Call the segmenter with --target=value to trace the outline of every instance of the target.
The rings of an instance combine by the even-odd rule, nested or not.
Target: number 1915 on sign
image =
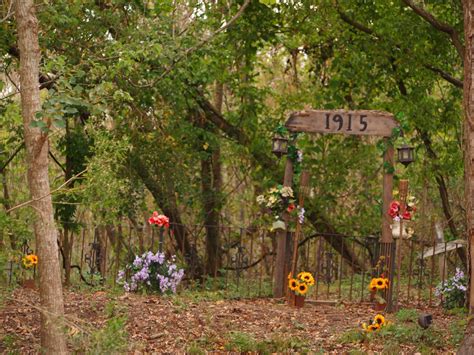
[[[339,114],[325,113],[325,129],[332,131],[358,131],[362,132],[366,131],[368,126],[367,119],[367,115],[354,115],[350,114],[344,115]]]

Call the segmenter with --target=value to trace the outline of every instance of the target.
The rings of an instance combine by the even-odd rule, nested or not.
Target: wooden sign
[[[344,110],[307,110],[293,113],[287,121],[285,125],[287,129],[293,132],[337,133],[355,135],[372,135],[377,136],[390,137],[394,128],[400,126],[391,114],[386,112],[367,110],[348,111]]]

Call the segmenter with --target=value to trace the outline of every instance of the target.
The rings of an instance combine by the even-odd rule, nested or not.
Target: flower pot
[[[288,300],[290,306],[296,307],[297,308],[301,308],[304,306],[305,296],[297,295],[292,292],[290,292]]]
[[[393,221],[391,228],[392,230],[392,235],[394,239],[396,239],[400,237],[400,231],[401,233],[400,225],[400,221]],[[410,228],[410,220],[403,220],[403,225],[402,238],[405,239],[411,237]]]
[[[275,230],[279,229],[283,230],[287,229],[286,228],[285,222],[281,221],[282,220],[278,220],[274,222],[273,221],[272,227],[272,231]]]
[[[32,289],[32,290],[36,289],[35,279],[27,279],[27,280],[23,280],[21,284],[22,287],[28,289]]]
[[[381,303],[375,302],[374,305],[374,310],[380,312],[384,311],[386,307],[386,303]]]
[[[370,293],[370,302],[374,302],[375,301],[376,291],[377,290],[371,290]]]

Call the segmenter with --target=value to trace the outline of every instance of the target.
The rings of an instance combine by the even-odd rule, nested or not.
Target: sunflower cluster
[[[369,288],[370,291],[373,291],[384,290],[389,288],[389,279],[387,278],[380,277],[378,278],[373,278],[370,283],[368,288]]]
[[[38,264],[38,256],[34,254],[28,254],[22,258],[22,261],[25,268],[30,268]]]
[[[362,326],[365,331],[370,332],[376,331],[380,329],[382,327],[387,324],[387,323],[384,316],[381,314],[377,314],[374,318],[374,319],[369,321],[369,324],[363,323]]]
[[[298,295],[302,295],[302,296],[306,294],[311,286],[313,286],[315,282],[314,278],[311,273],[307,272],[300,272],[297,276],[297,278],[293,278],[291,274],[291,272],[288,276],[289,282],[288,284],[291,291]]]

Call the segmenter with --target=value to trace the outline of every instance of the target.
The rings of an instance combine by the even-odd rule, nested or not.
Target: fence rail
[[[427,243],[413,238],[401,240],[398,250],[401,254],[402,265],[400,275],[387,275],[390,264],[395,262],[397,249],[395,243],[380,243],[378,237],[358,237],[327,233],[315,233],[302,236],[298,248],[298,270],[310,271],[315,277],[316,283],[309,297],[314,300],[353,302],[366,302],[370,300],[368,286],[370,279],[383,273],[391,278],[392,284],[400,277],[399,302],[435,305],[443,300],[433,292],[438,284],[444,284],[455,272],[456,268],[464,269],[458,250],[462,242]],[[235,293],[245,297],[266,296],[271,295],[275,265],[276,236],[267,229],[220,226],[222,268],[214,274],[206,276],[207,287]],[[137,227],[129,224],[114,227],[96,226],[85,226],[75,232],[72,264],[79,272],[83,281],[91,284],[105,278],[114,279],[119,268],[132,260],[133,255],[147,250],[158,251],[159,235],[155,229],[145,225]],[[168,254],[175,254],[185,263],[188,274],[195,274],[199,261],[204,260],[205,242],[206,225],[185,225],[171,224],[165,235],[163,249]],[[197,255],[191,255],[178,245],[175,240],[178,228],[184,229],[192,250],[196,251]],[[12,262],[8,271],[10,282],[14,267]],[[293,234],[289,232],[288,239],[290,248]],[[395,287],[391,287],[389,292],[394,292]]]

